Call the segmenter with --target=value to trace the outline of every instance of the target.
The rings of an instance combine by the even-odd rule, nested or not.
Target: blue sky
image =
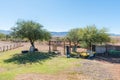
[[[59,32],[64,31],[68,31],[73,28],[82,27],[84,27],[88,25],[92,25],[94,24],[99,28],[106,27],[109,31],[111,33],[115,33],[120,34],[120,29],[119,31],[120,23],[120,0],[0,0],[0,29],[5,30],[10,30],[11,27],[15,26],[16,21],[19,19],[28,20],[32,20],[38,22],[44,26],[44,28],[50,31],[55,31]]]

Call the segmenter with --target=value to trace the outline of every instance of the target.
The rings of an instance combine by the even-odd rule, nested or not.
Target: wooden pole
[[[3,46],[3,53],[5,50],[5,46]]]
[[[2,49],[0,46],[0,51],[1,53]]]
[[[71,54],[71,41],[69,41],[70,51]]]
[[[65,54],[65,41],[63,42],[64,46],[64,56]]]
[[[10,45],[10,51],[12,49],[12,45]]]
[[[14,44],[12,49],[15,49],[15,44]]]
[[[51,51],[51,41],[49,41],[49,54]]]
[[[5,47],[7,47],[6,51],[8,51],[8,46]]]

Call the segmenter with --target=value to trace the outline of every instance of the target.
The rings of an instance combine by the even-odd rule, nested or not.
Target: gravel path
[[[66,76],[62,75],[48,75],[42,74],[32,73],[28,73],[30,74],[25,74],[19,75],[14,79],[17,80],[68,80]]]
[[[81,64],[76,67],[74,67],[65,71],[61,72],[57,74],[52,75],[42,74],[31,73],[27,74],[18,75],[15,80],[119,80],[119,78],[115,78],[111,72],[111,70],[109,71],[110,68],[107,67],[111,67],[111,69],[114,64],[105,63],[94,60],[90,60],[82,59],[81,60],[80,62],[77,62]]]
[[[0,73],[5,71],[5,69],[0,67]]]
[[[108,68],[107,70],[108,64],[104,64],[94,60],[84,60],[86,59],[83,60],[80,62],[81,66],[74,69],[75,72],[81,73],[90,77],[92,78],[90,79],[88,80],[113,80],[112,75],[108,70]]]
[[[76,64],[80,64],[79,66],[75,67],[71,68],[73,69],[69,69],[66,71],[61,72],[58,74],[53,75],[41,74],[31,73],[27,74],[23,74],[16,76],[15,80],[119,80],[120,78],[120,64],[115,64],[104,62],[99,61],[95,60],[80,59],[80,61],[78,58],[78,63]],[[48,45],[36,45],[36,46],[39,50],[40,51],[48,51],[49,48]],[[24,50],[29,50],[30,44],[26,43],[25,42],[24,47],[21,48]],[[2,72],[5,70],[1,68],[0,67],[0,72]]]

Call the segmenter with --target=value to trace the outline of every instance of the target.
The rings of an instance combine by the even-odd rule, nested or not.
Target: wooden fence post
[[[10,45],[10,51],[12,49],[12,45]]]
[[[15,48],[15,43],[13,48],[14,50]]]
[[[0,51],[1,53],[2,49],[0,46]]]
[[[5,46],[3,46],[3,53],[5,50]]]
[[[63,43],[64,51],[64,56],[65,54],[65,40]]]
[[[49,54],[51,51],[51,41],[49,41]]]
[[[7,52],[8,50],[8,46],[5,47],[7,47],[6,50]]]

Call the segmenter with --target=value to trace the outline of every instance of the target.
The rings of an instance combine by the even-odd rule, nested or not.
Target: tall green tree
[[[68,39],[74,43],[74,45],[76,45],[83,39],[84,31],[82,28],[74,28],[76,29],[71,29],[68,33],[66,37],[68,38],[66,39]]]
[[[68,33],[66,37],[71,43],[72,41],[74,45],[73,50],[75,52],[77,48],[77,46],[83,38],[83,29],[81,28],[74,28],[76,29],[71,29]]]
[[[67,37],[68,40],[73,42],[75,46],[76,45],[77,45],[79,41],[79,29],[75,28],[77,29],[72,29],[68,32]]]
[[[36,22],[32,21],[27,21],[21,20],[23,21],[17,21],[16,25],[17,26],[12,28],[13,32],[12,33],[15,37],[26,38],[28,39],[33,47],[35,47],[34,44],[35,41],[38,40],[42,40],[40,41],[45,40],[46,40],[50,39],[51,35],[50,34],[47,30],[43,29],[43,26],[40,24]]]
[[[105,43],[110,41],[110,38],[108,34],[107,33],[107,29],[104,28],[100,29],[99,29],[94,25],[90,26],[88,26],[84,28],[79,28],[73,29],[68,32],[67,38],[73,42],[74,44],[75,45],[80,43],[80,45],[86,48],[90,48],[92,45],[93,44],[100,44]]]
[[[4,39],[6,35],[2,33],[0,33],[0,39]]]
[[[82,41],[85,45],[86,43],[86,47],[89,48],[93,45],[91,44],[100,44],[105,43],[110,41],[109,33],[108,35],[107,33],[107,29],[104,28],[100,29],[96,29],[98,28],[94,25],[90,26],[88,26],[83,29],[84,31],[83,41]]]

